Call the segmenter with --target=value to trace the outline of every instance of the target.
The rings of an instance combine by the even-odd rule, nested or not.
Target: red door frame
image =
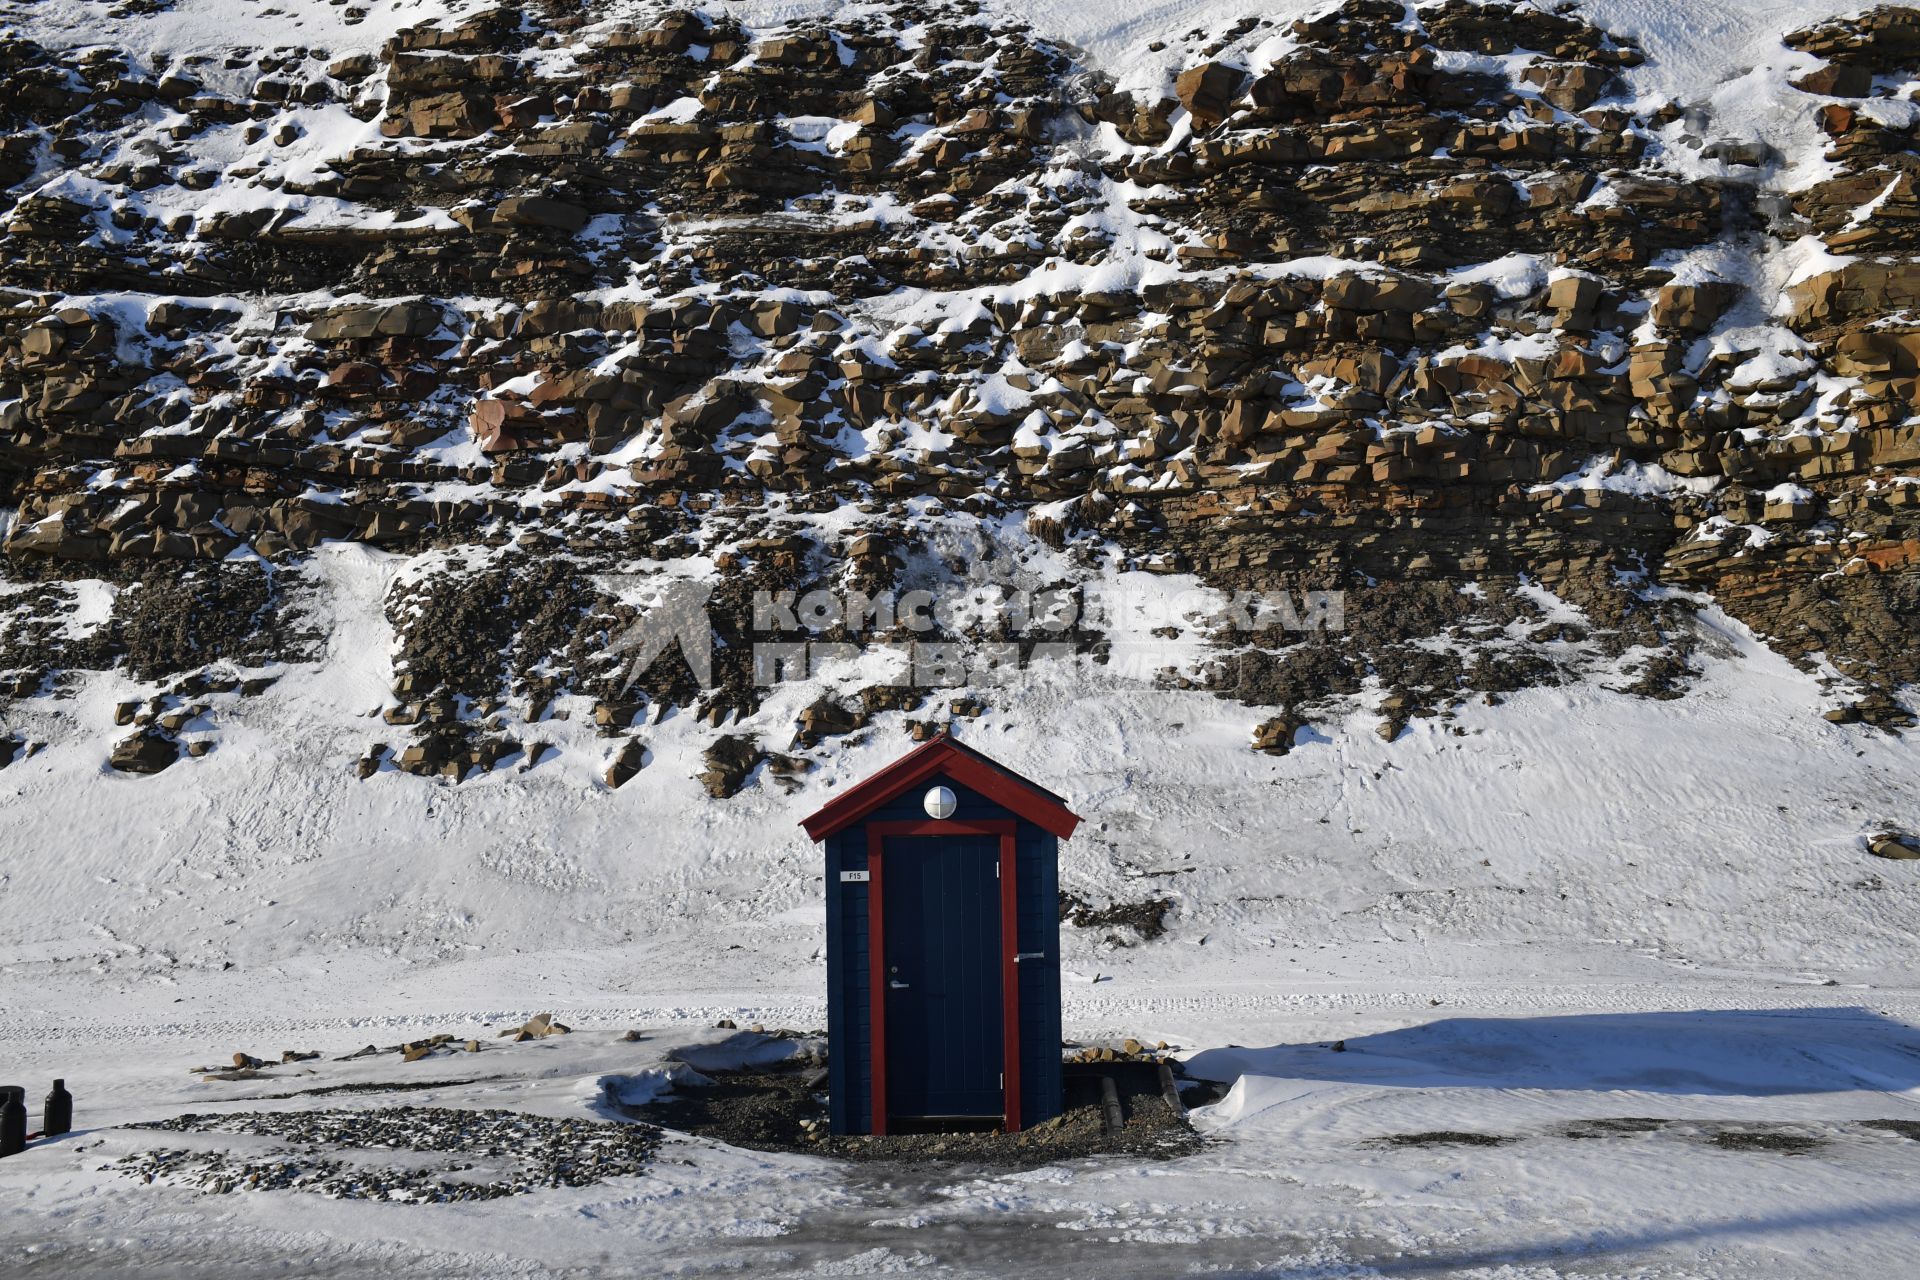
[[[1017,822],[1010,820],[970,821],[926,820],[867,823],[868,911],[868,953],[871,1042],[870,1062],[872,1107],[871,1132],[880,1136],[887,1133],[886,1029],[885,1004],[884,840],[889,837],[935,837],[949,835],[993,835],[999,837],[1002,956],[1004,1132],[1021,1130],[1019,1007],[1017,956],[1018,899],[1015,880]]]

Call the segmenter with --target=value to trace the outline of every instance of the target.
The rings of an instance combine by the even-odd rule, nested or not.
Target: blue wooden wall
[[[941,773],[824,841],[828,987],[830,1122],[835,1133],[865,1133],[871,1131],[871,1031],[868,964],[868,883],[840,883],[840,872],[867,870],[867,822],[924,821],[923,796],[931,786],[946,785],[957,796],[956,821],[1012,820],[1014,814]],[[1021,1008],[1022,1124],[1029,1127],[1060,1114],[1063,1105],[1057,839],[1037,826],[1021,820],[1016,831],[1017,952],[1041,952],[1044,958],[1017,965]],[[909,922],[889,920],[890,927],[901,927]]]

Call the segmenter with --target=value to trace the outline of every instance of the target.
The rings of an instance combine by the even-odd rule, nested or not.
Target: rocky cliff
[[[0,497],[5,533],[0,723],[40,727],[77,674],[122,665],[149,693],[119,707],[115,767],[152,772],[216,748],[219,712],[315,651],[307,562],[322,543],[363,541],[406,563],[384,606],[397,654],[385,729],[360,766],[458,777],[541,755],[541,720],[579,698],[606,735],[609,785],[643,767],[646,720],[689,709],[713,724],[708,788],[726,795],[766,760],[790,777],[823,739],[899,711],[919,730],[1000,694],[874,684],[818,700],[796,725],[741,727],[764,695],[747,658],[754,592],[1064,584],[1154,573],[1219,592],[1345,591],[1345,630],[1309,633],[1195,617],[1203,655],[1160,673],[1269,710],[1253,745],[1279,752],[1339,698],[1380,689],[1385,731],[1527,685],[1604,678],[1630,697],[1683,697],[1711,603],[1831,682],[1832,719],[1912,726],[1902,689],[1920,678],[1920,239],[1919,10],[1886,9],[1789,33],[1760,87],[1803,155],[1697,101],[1647,102],[1625,80],[1644,55],[1569,7],[1352,0],[1305,21],[1250,20],[1154,45],[1180,73],[1144,86],[998,11],[963,2],[860,7],[843,19],[752,29],[722,14],[551,3],[459,13],[401,31],[374,56],[295,46],[187,56],[0,40]],[[710,688],[669,655],[629,688],[615,642],[658,580],[707,583],[722,647]],[[1111,638],[1089,624],[1067,634],[1096,659]],[[0,763],[32,750],[37,727],[12,729]],[[978,647],[994,628],[946,625],[944,638]]]

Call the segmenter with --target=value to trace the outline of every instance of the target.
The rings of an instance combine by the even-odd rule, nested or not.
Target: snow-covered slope
[[[1370,688],[1280,759],[1246,750],[1260,713],[1206,694],[1110,687],[1080,674],[1042,678],[956,728],[966,740],[1057,787],[1090,821],[1068,852],[1067,887],[1094,904],[1171,898],[1168,935],[1144,946],[1126,928],[1070,930],[1074,969],[1199,989],[1231,980],[1283,984],[1351,955],[1390,953],[1400,973],[1461,972],[1486,947],[1552,967],[1599,953],[1806,978],[1886,979],[1912,964],[1919,886],[1906,866],[1864,857],[1865,835],[1920,818],[1912,740],[1819,719],[1831,695],[1714,608],[1704,609],[1704,675],[1681,701],[1633,700],[1610,691],[1623,670],[1603,662],[1573,687],[1520,691],[1498,707],[1460,706],[1385,743],[1374,731],[1381,688]],[[50,1012],[93,992],[236,991],[266,1007],[282,988],[312,999],[341,982],[394,981],[450,1002],[534,1000],[550,968],[567,970],[569,993],[643,998],[671,956],[671,989],[748,996],[765,983],[804,999],[819,975],[819,880],[795,820],[829,793],[906,749],[891,712],[789,791],[770,777],[718,804],[695,781],[704,739],[686,714],[653,727],[643,775],[618,792],[603,787],[588,698],[562,699],[542,725],[556,749],[532,765],[453,784],[387,769],[362,782],[351,766],[383,732],[366,718],[391,707],[397,643],[384,607],[409,559],[345,543],[314,552],[300,609],[322,637],[317,660],[291,664],[267,693],[220,708],[220,748],[202,762],[149,779],[104,768],[110,737],[90,729],[151,689],[118,671],[77,676],[71,697],[25,708],[16,724],[51,745],[0,774],[7,837],[0,956],[14,998]],[[1720,116],[1781,146],[1780,183],[1804,180],[1809,125],[1766,101],[1795,59],[1777,39],[1827,8],[1598,0],[1585,11],[1641,43],[1649,59],[1626,76],[1635,101],[1714,99]],[[297,40],[336,54],[373,49],[400,27],[462,8],[393,0],[286,15],[267,7],[184,0],[144,16],[106,17],[103,4],[48,0],[10,9],[9,19],[49,46],[111,43],[144,58]],[[1165,82],[1191,52],[1180,33],[1218,30],[1244,13],[1282,20],[1324,6],[1074,4],[1021,6],[1022,15],[1136,86]],[[778,741],[817,688],[777,691],[738,725]],[[714,8],[754,25],[850,9],[757,1]],[[73,626],[99,626],[76,604]]]
[[[401,28],[482,8],[469,0],[367,0],[349,5],[303,3],[287,9],[266,0],[171,0],[167,3],[127,5],[106,0],[0,0],[0,17],[31,38],[52,46],[69,48],[110,47],[157,59],[197,53],[307,45],[341,55],[374,50]]]
[[[1820,720],[1817,685],[1722,619],[1723,643],[1696,694],[1672,703],[1624,698],[1599,685],[1522,693],[1382,741],[1364,709],[1275,760],[1245,750],[1255,712],[1207,695],[1042,682],[959,729],[963,739],[1058,788],[1089,821],[1066,849],[1065,887],[1093,903],[1172,899],[1168,936],[1142,946],[1128,929],[1068,929],[1068,968],[1122,979],[1078,992],[1210,992],[1251,982],[1278,991],[1381,963],[1411,986],[1475,976],[1615,970],[1642,982],[1723,968],[1795,981],[1905,982],[1920,891],[1906,865],[1865,857],[1863,837],[1920,810],[1920,781],[1910,740]],[[342,628],[333,656],[246,706],[187,786],[108,772],[94,742],[57,744],[0,775],[8,821],[6,979],[30,1021],[71,1016],[110,991],[123,1014],[175,992],[273,1007],[280,989],[332,1008],[371,1004],[365,983],[408,993],[410,1007],[510,1007],[560,996],[650,1006],[704,992],[702,1003],[819,1001],[821,916],[817,855],[795,824],[806,811],[906,749],[885,727],[840,752],[795,795],[764,785],[717,804],[696,781],[701,737],[684,716],[655,728],[644,786],[596,787],[598,753],[586,731],[534,768],[451,785],[390,771],[360,782],[349,769],[369,733],[354,722],[378,703],[380,646],[358,621],[389,567],[378,554],[345,547],[323,555]],[[104,675],[76,695],[75,715],[107,710],[130,686]],[[759,716],[771,728],[796,710],[776,699]]]

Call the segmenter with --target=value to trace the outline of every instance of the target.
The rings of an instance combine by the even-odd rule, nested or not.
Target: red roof
[[[817,842],[853,824],[936,774],[946,775],[1060,839],[1069,838],[1081,819],[1067,808],[1063,799],[988,757],[942,733],[839,796],[801,822],[811,839]]]

